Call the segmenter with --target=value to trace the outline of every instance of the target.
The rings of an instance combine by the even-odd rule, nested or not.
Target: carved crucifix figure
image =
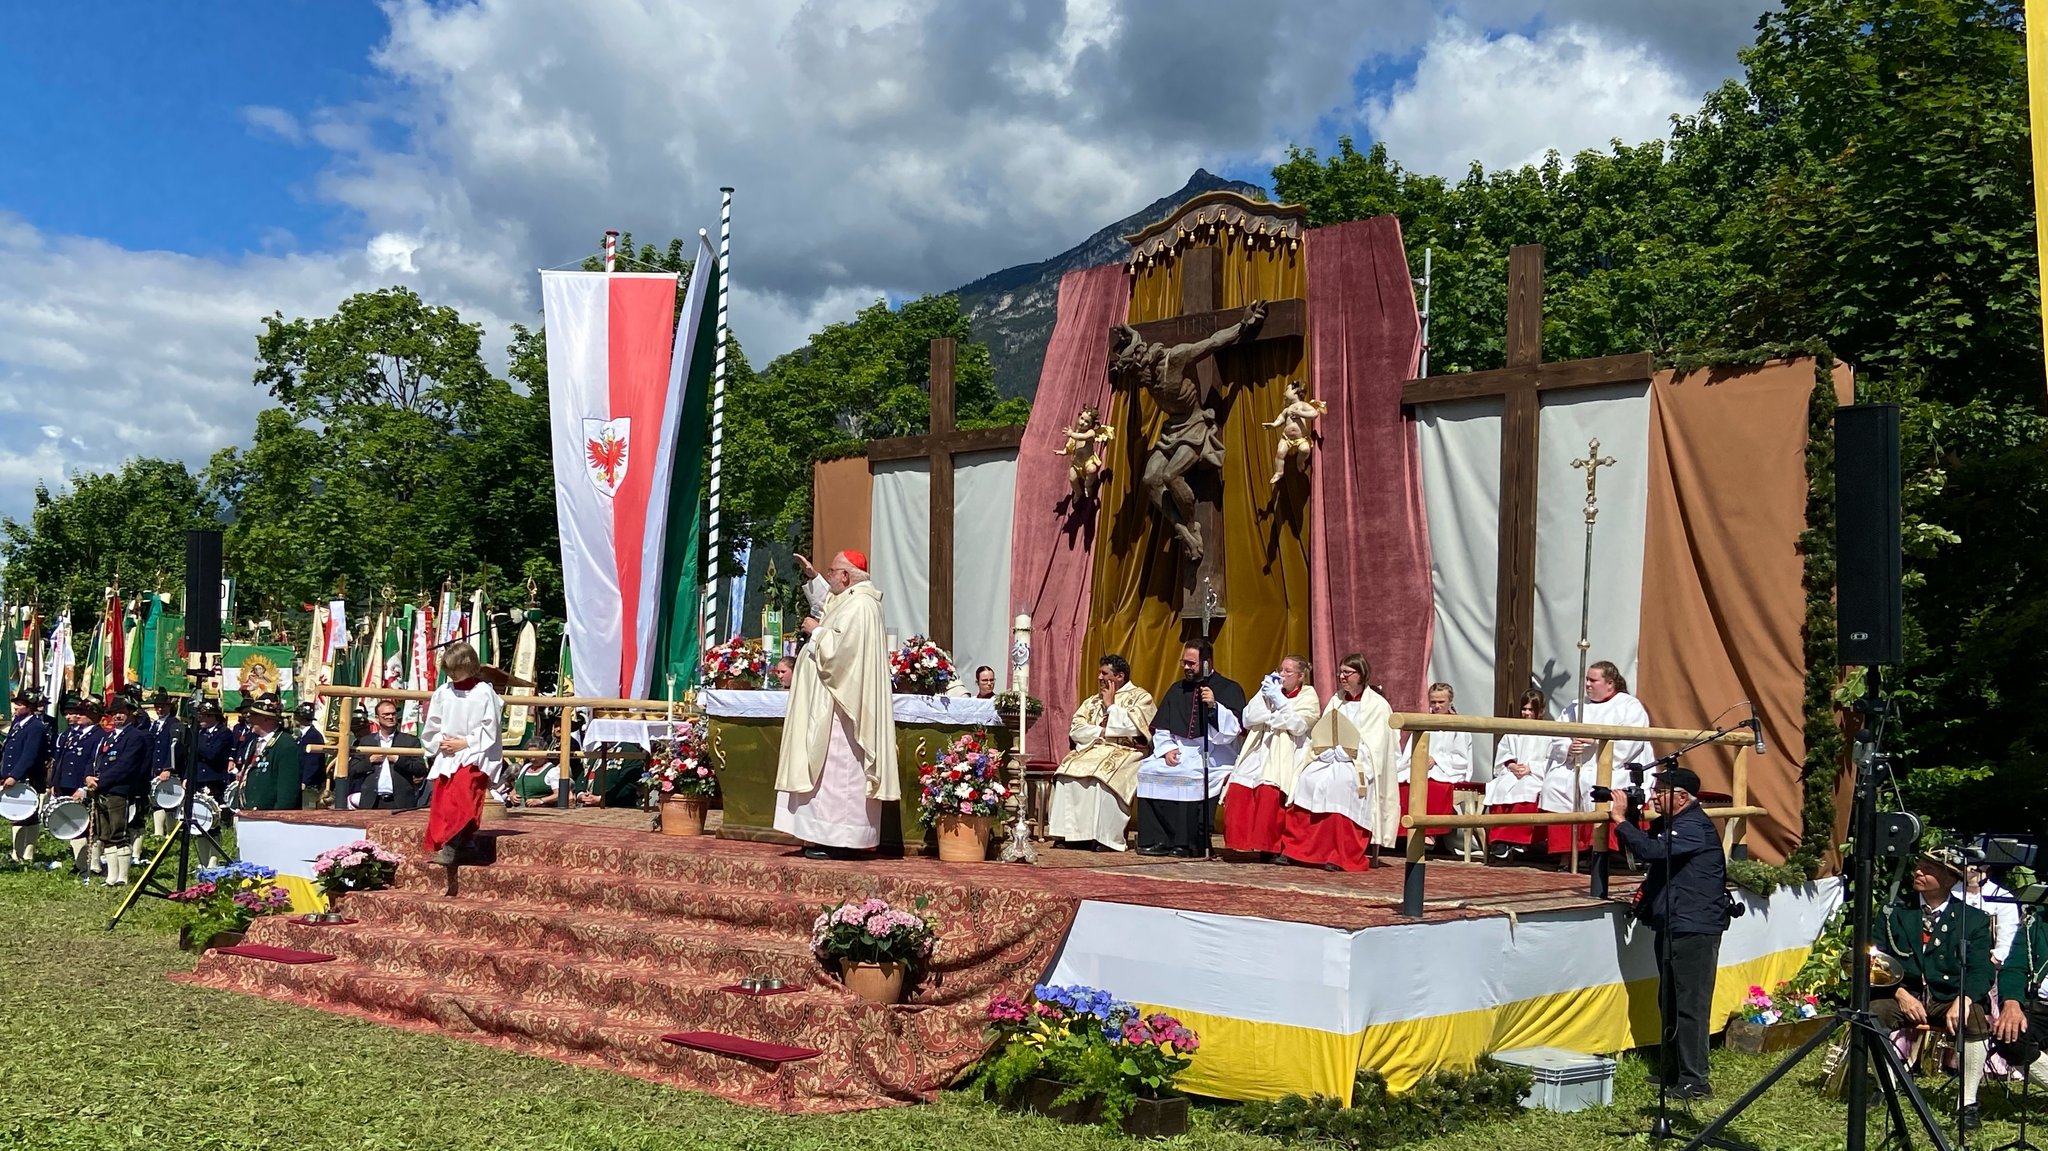
[[[1141,483],[1148,500],[1166,520],[1190,562],[1202,560],[1205,542],[1197,513],[1195,495],[1186,477],[1198,467],[1221,469],[1223,458],[1214,411],[1206,405],[1214,398],[1204,389],[1197,368],[1217,351],[1254,335],[1266,316],[1264,302],[1256,300],[1244,310],[1241,321],[1193,342],[1171,345],[1149,342],[1129,325],[1117,325],[1112,335],[1110,368],[1114,385],[1146,389],[1168,420],[1147,456]]]

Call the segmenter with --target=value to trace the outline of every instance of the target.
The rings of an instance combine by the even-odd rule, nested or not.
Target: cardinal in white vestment
[[[835,557],[825,577],[832,590],[818,618],[807,617],[800,626],[810,638],[795,662],[775,784],[779,794],[773,827],[804,841],[807,858],[830,858],[842,852],[875,848],[880,842],[882,804],[900,799],[891,678],[882,613],[882,593],[868,579],[866,556],[849,550]]]
[[[1536,734],[1508,734],[1497,737],[1494,773],[1487,787],[1485,800],[1488,813],[1537,813],[1548,773],[1565,764],[1567,741],[1556,737]],[[1526,856],[1536,840],[1536,826],[1502,826],[1489,829],[1488,840],[1489,853],[1495,860],[1506,861]],[[1533,688],[1522,695],[1519,707],[1520,719],[1548,720],[1548,697]]]
[[[1152,695],[1129,682],[1129,665],[1120,654],[1104,655],[1098,669],[1098,694],[1081,703],[1069,727],[1073,749],[1059,764],[1048,816],[1048,834],[1069,846],[1123,851],[1137,785],[1138,765],[1144,756],[1155,711]]]
[[[1162,693],[1152,729],[1152,753],[1138,767],[1138,848],[1140,854],[1206,857],[1211,847],[1206,807],[1222,792],[1237,753],[1245,698],[1241,685],[1213,671],[1213,652],[1207,640],[1201,638],[1182,648],[1182,678]]]
[[[1302,657],[1288,656],[1262,682],[1258,694],[1246,704],[1243,716],[1244,740],[1223,795],[1225,848],[1235,852],[1255,853],[1268,858],[1278,854],[1284,811],[1298,776],[1309,755],[1309,733],[1320,711],[1318,696],[1309,685],[1310,663]]]
[[[1374,842],[1391,843],[1398,828],[1397,787],[1393,779],[1394,737],[1389,721],[1393,710],[1384,698],[1366,685],[1370,667],[1362,655],[1354,653],[1343,657],[1337,672],[1338,689],[1311,730],[1312,759],[1298,774],[1282,824],[1281,861],[1338,870],[1365,870],[1370,864],[1367,851]]]
[[[1638,699],[1629,693],[1627,684],[1617,666],[1606,660],[1589,665],[1583,687],[1583,700],[1569,705],[1562,716],[1563,721],[1618,726],[1651,727],[1650,715]],[[1569,740],[1564,764],[1548,772],[1539,805],[1541,810],[1552,812],[1597,810],[1590,791],[1597,783],[1597,759],[1601,740],[1577,738]],[[1630,764],[1651,765],[1655,755],[1646,740],[1613,741],[1611,784],[1619,789],[1632,781],[1623,769]],[[1555,855],[1570,851],[1575,825],[1551,825],[1548,829],[1549,850]],[[1582,852],[1593,846],[1595,829],[1605,824],[1577,825],[1577,841]],[[1652,792],[1656,772],[1650,770],[1644,777],[1645,794]]]
[[[1456,812],[1454,784],[1470,782],[1473,746],[1470,732],[1431,732],[1428,746],[1430,755],[1424,811],[1433,815],[1447,815]],[[1395,772],[1401,813],[1406,814],[1410,808],[1410,771],[1414,742],[1412,732],[1403,732],[1400,740]],[[1454,691],[1448,683],[1438,682],[1430,685],[1427,692],[1428,711],[1432,714],[1454,714]],[[1426,839],[1433,843],[1433,837],[1447,834],[1448,828],[1430,827],[1424,830]]]

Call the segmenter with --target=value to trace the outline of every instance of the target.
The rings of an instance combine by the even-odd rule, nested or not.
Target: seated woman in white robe
[[[1247,703],[1244,714],[1245,739],[1222,797],[1225,847],[1232,852],[1255,853],[1268,860],[1279,853],[1284,810],[1301,769],[1310,756],[1309,733],[1319,713],[1320,705],[1311,683],[1311,663],[1304,657],[1290,655],[1281,660],[1279,669],[1265,678],[1257,695]]]
[[[1399,813],[1392,810],[1396,791],[1392,778],[1394,736],[1388,722],[1393,710],[1383,697],[1365,685],[1370,669],[1363,656],[1355,653],[1343,658],[1338,669],[1338,694],[1332,697],[1311,732],[1311,748],[1315,755],[1297,777],[1283,820],[1280,861],[1352,872],[1370,867],[1368,852],[1375,839],[1389,841]]]
[[[1494,774],[1487,787],[1485,798],[1487,813],[1537,813],[1549,772],[1564,765],[1567,741],[1556,737],[1532,734],[1510,734],[1497,737]],[[1536,826],[1503,826],[1488,829],[1489,854],[1496,860],[1505,861],[1527,856],[1536,840]],[[1518,709],[1520,719],[1548,720],[1547,697],[1540,691],[1532,689],[1522,695]]]

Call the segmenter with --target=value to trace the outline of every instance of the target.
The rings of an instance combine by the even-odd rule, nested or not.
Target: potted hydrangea
[[[1098,1124],[1136,1136],[1166,1136],[1187,1130],[1188,1100],[1172,1086],[1200,1046],[1196,1033],[1166,1013],[1145,1014],[1106,991],[1092,987],[1038,985],[1025,1003],[999,994],[986,1009],[994,1047],[975,1072],[974,1081],[1006,1104],[1075,1124]]]
[[[275,870],[243,861],[227,865],[199,869],[194,885],[170,895],[173,906],[172,918],[180,928],[180,945],[189,949],[204,949],[237,945],[254,917],[285,913],[291,909],[291,898],[286,889],[271,882],[276,876]]]
[[[379,890],[391,886],[398,868],[404,861],[403,857],[369,840],[357,840],[320,853],[314,860],[314,879],[321,892],[331,898],[343,892]]]
[[[1790,982],[1780,982],[1774,991],[1768,992],[1760,985],[1751,985],[1741,1006],[1731,1013],[1724,1035],[1724,1043],[1730,1049],[1755,1055],[1798,1047],[1827,1024],[1827,1018],[1817,994],[1797,988]]]
[[[900,909],[879,898],[846,901],[822,912],[814,923],[811,943],[813,952],[828,969],[838,969],[847,989],[870,1003],[891,1004],[901,1002],[908,981],[929,967],[937,942],[936,926],[922,914],[923,900],[913,912]]]

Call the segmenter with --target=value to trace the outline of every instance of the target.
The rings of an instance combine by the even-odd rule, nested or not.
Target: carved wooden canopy
[[[1126,267],[1133,272],[1142,267],[1172,259],[1186,246],[1215,239],[1219,235],[1238,234],[1251,246],[1266,245],[1298,248],[1306,225],[1307,208],[1297,205],[1281,205],[1253,200],[1235,191],[1215,190],[1190,199],[1168,218],[1124,238],[1133,246]]]

